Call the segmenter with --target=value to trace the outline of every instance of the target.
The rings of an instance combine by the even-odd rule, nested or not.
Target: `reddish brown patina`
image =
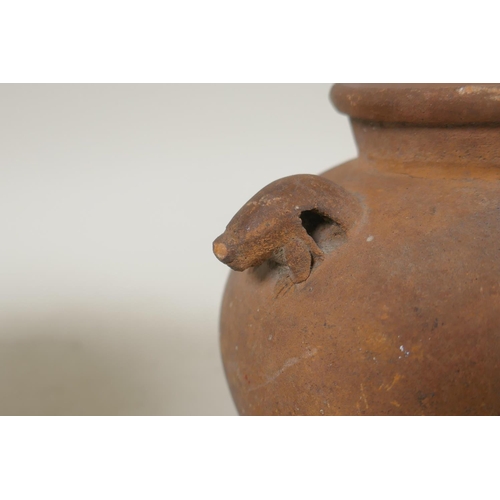
[[[242,208],[214,244],[216,256],[238,272],[231,272],[222,304],[221,345],[225,371],[239,413],[245,415],[500,415],[500,85],[465,84],[385,85],[336,84],[330,96],[338,109],[350,115],[360,157],[318,176],[293,176],[279,180],[264,188]]]

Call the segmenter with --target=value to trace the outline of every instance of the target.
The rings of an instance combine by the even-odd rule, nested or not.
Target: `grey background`
[[[218,346],[218,311],[228,270],[212,256],[211,243],[244,202],[266,184],[282,176],[298,173],[318,173],[357,155],[347,118],[334,111],[328,99],[330,84],[54,85],[0,85],[0,414],[159,415],[236,415],[225,381]]]

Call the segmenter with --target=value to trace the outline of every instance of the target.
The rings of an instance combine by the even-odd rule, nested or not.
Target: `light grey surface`
[[[334,111],[328,99],[329,84],[197,85],[0,85],[0,414],[235,415],[235,411],[223,374],[218,345],[218,318],[220,302],[228,270],[213,257],[210,244],[241,205],[261,187],[280,177],[297,173],[319,173],[356,155],[347,119]]]

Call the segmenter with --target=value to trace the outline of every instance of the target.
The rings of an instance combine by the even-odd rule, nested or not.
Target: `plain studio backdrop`
[[[218,322],[220,302],[229,270],[213,257],[211,244],[238,209],[257,191],[277,178],[298,173],[319,173],[357,155],[347,118],[334,110],[327,98],[331,84],[152,84],[40,85],[0,85],[0,415],[236,415],[224,375],[219,352]]]

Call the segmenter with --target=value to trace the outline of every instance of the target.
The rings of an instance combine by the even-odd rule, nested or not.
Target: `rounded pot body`
[[[312,255],[310,274],[294,280],[295,261],[276,258],[260,262],[242,272],[231,272],[223,299],[221,315],[221,348],[226,377],[240,415],[500,415],[500,98],[495,86],[454,85],[421,87],[340,85],[331,90],[336,107],[350,114],[360,156],[320,176],[354,197],[358,208],[351,211],[355,220],[349,227],[312,203],[301,214],[317,211],[322,215],[303,227],[322,252],[322,259]],[[280,213],[274,213],[268,225],[279,225]]]

